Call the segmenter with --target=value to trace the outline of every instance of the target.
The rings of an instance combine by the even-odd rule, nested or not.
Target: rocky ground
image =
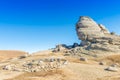
[[[81,44],[75,43],[72,45],[68,46],[64,44],[57,45],[56,48],[51,49],[49,50],[36,52],[32,54],[25,53],[20,55],[16,54],[13,55],[15,56],[10,56],[6,55],[5,57],[1,58],[0,63],[0,80],[49,80],[47,79],[52,80],[120,80],[120,36],[112,32],[110,33],[102,24],[98,24],[92,19],[90,17],[82,16],[78,21],[76,25],[76,29],[78,37],[81,41]]]
[[[22,58],[19,57],[8,60],[1,62],[0,63],[0,76],[1,74],[0,80],[49,80],[70,80],[119,80],[120,68],[120,58],[119,60],[120,54],[115,54],[115,53],[102,57],[96,58],[92,57],[84,56],[77,58],[79,57],[69,55],[66,56],[64,52],[62,51],[58,52],[46,51],[40,52],[38,52],[31,55],[23,55]],[[49,54],[43,54],[47,52],[49,52]],[[103,54],[105,54],[104,52]]]

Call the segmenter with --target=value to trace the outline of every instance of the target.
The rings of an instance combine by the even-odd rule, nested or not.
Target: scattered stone
[[[63,63],[63,65],[67,65],[68,63],[68,61],[66,59]]]
[[[32,66],[33,64],[34,63],[29,63],[26,65]]]
[[[3,67],[3,70],[12,70],[12,69],[11,65],[7,65]]]
[[[49,59],[48,57],[49,61],[44,61],[43,59],[37,60],[33,60],[24,62],[21,64],[14,65],[16,64],[5,65],[3,68],[3,70],[15,71],[20,72],[35,72],[44,71],[48,71],[60,68],[62,68],[63,65],[67,65],[68,61],[64,59],[58,58],[51,58]]]
[[[43,64],[44,63],[41,59],[40,61],[39,59],[38,64]]]
[[[21,56],[20,55],[19,59],[23,59],[29,56],[27,55],[29,54],[26,54]]]
[[[119,70],[115,67],[113,67],[110,66],[104,70],[116,72]]]
[[[38,72],[38,70],[36,69],[32,69],[31,72]]]
[[[52,58],[51,57],[50,62],[54,62],[55,60],[56,59]]]
[[[80,60],[82,61],[86,61],[87,63],[88,59],[84,57],[81,57]]]
[[[99,65],[105,65],[105,63],[103,62],[99,62]]]
[[[113,64],[109,66],[113,67],[117,67],[117,65],[115,64]]]
[[[35,62],[35,60],[32,60],[32,62]]]

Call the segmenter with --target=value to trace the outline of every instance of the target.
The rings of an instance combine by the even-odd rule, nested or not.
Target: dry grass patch
[[[0,50],[0,61],[6,60],[12,58],[13,58],[26,54],[26,52],[20,51],[8,50]]]
[[[111,76],[106,76],[102,78],[96,79],[99,80],[120,80],[120,76],[118,75],[113,76],[115,75]]]
[[[70,62],[77,63],[79,63],[88,64],[90,61],[89,62],[83,61],[82,61],[78,58],[70,57],[66,57],[64,58]]]
[[[112,55],[102,58],[97,59],[96,61],[101,61],[106,62],[107,65],[115,64],[116,63],[120,65],[120,55]]]
[[[71,72],[70,72],[65,69],[63,70],[59,69],[57,70],[45,72],[39,72],[25,73],[23,74],[11,79],[5,79],[7,80],[71,80],[72,78],[71,79],[72,76]],[[70,78],[70,79],[69,79],[69,78]]]

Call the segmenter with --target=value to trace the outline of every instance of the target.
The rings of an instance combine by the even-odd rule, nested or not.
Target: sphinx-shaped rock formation
[[[89,49],[93,50],[91,49],[98,50],[96,49],[100,50],[113,51],[117,51],[119,50],[120,52],[120,38],[119,36],[110,34],[110,32],[101,24],[97,24],[94,20],[89,17],[83,16],[82,15],[76,25],[76,29],[78,37],[81,41],[81,46],[83,46],[87,48],[85,49]]]
[[[73,55],[81,55],[82,53],[88,55],[97,56],[95,55],[100,53],[102,52],[103,53],[110,52],[114,52],[119,53],[120,51],[120,36],[113,34],[110,33],[106,28],[106,27],[101,24],[97,24],[94,20],[89,17],[85,16],[81,16],[76,25],[76,30],[78,37],[81,41],[80,46],[78,46],[74,48],[73,48],[67,52]],[[96,54],[94,54],[95,52]]]

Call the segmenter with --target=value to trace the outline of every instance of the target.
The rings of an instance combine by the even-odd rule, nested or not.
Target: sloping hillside
[[[0,50],[0,61],[12,58],[17,57],[21,55],[27,54],[26,53],[26,52],[14,50]]]

